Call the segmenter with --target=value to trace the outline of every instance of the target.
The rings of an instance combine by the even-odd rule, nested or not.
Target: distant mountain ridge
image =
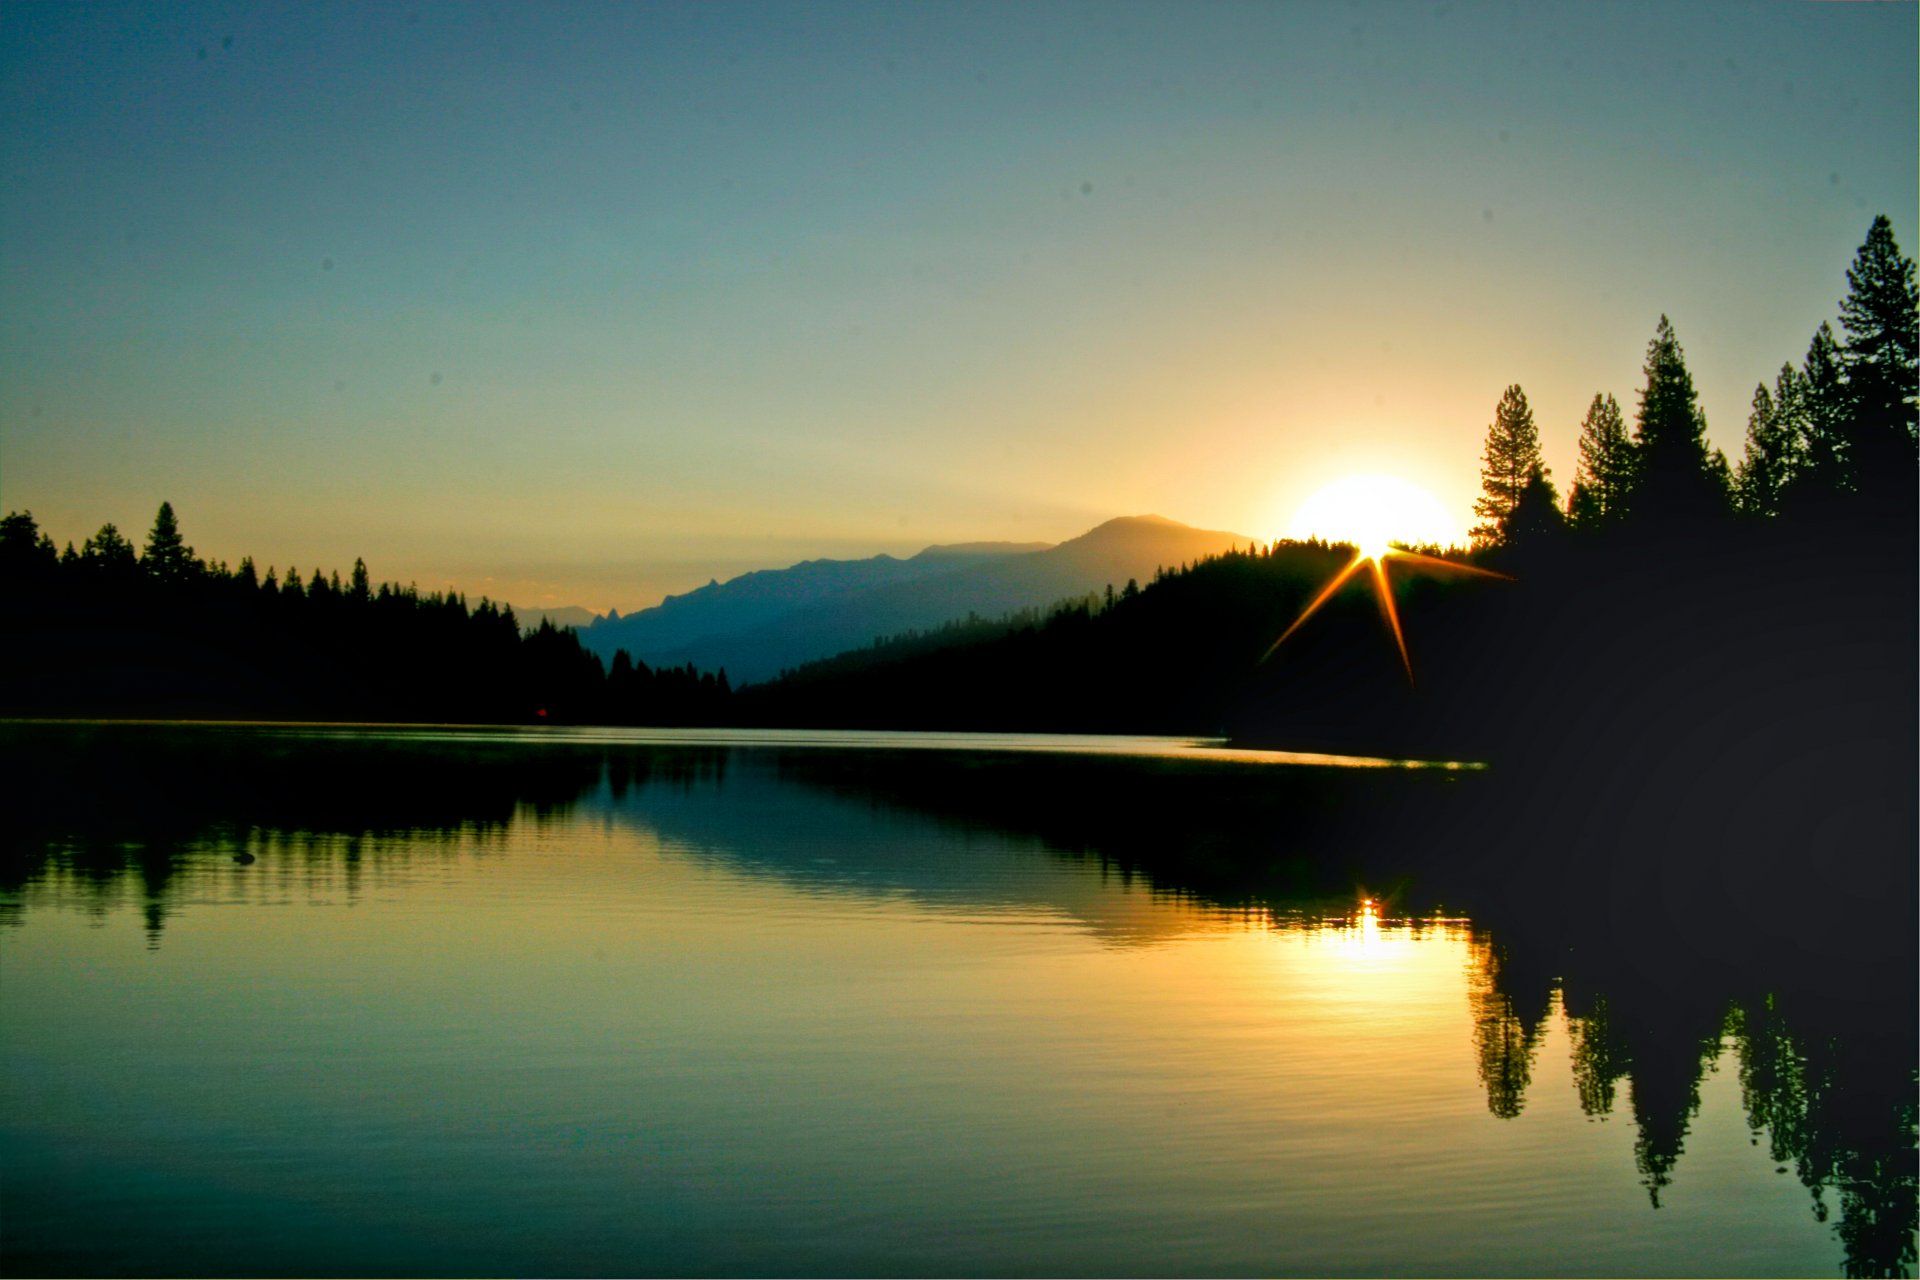
[[[597,619],[580,634],[587,647],[607,661],[620,648],[652,666],[692,664],[706,670],[725,667],[735,683],[766,680],[787,668],[868,644],[877,637],[930,628],[971,613],[990,618],[1151,577],[1157,568],[1175,566],[1251,543],[1245,535],[1193,528],[1158,516],[1119,517],[1062,544],[972,543],[930,547],[905,561],[886,555],[855,561],[812,560],[781,570],[764,570],[705,586],[629,616]]]
[[[768,624],[801,608],[834,601],[882,586],[945,573],[985,559],[1003,558],[1045,548],[1048,544],[973,543],[929,547],[906,560],[884,554],[860,560],[809,559],[787,568],[751,571],[722,583],[715,580],[688,593],[667,596],[660,605],[625,616],[610,615],[591,624],[582,637],[590,649],[607,659],[619,647],[653,664],[654,657],[713,635],[732,633]]]

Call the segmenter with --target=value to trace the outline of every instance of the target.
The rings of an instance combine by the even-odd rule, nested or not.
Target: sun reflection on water
[[[1345,914],[1325,916],[1313,936],[1316,943],[1332,954],[1352,964],[1370,969],[1390,968],[1433,959],[1430,948],[1427,953],[1420,952],[1420,943],[1453,939],[1467,922],[1450,917],[1419,918],[1391,916],[1380,898],[1362,894]]]

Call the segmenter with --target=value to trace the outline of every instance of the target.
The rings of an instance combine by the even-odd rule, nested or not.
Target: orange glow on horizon
[[[1394,542],[1446,546],[1458,545],[1461,535],[1458,523],[1428,490],[1398,476],[1378,473],[1356,473],[1327,484],[1315,492],[1295,511],[1289,523],[1289,536],[1297,540],[1323,539],[1331,543],[1354,545],[1366,558],[1383,556]]]

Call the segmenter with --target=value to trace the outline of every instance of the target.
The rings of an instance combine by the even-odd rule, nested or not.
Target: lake
[[[0,726],[12,810],[0,886],[0,1261],[7,1274],[1905,1274],[1916,1257],[1912,904],[1818,923],[1758,898],[1699,900],[1693,878],[1575,872],[1473,838],[1499,779],[1474,767],[1279,755],[1164,739],[18,724]]]

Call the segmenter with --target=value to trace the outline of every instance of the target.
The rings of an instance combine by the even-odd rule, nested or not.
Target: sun
[[[1364,473],[1347,476],[1318,490],[1294,513],[1287,535],[1298,540],[1313,538],[1354,545],[1365,559],[1379,558],[1392,544],[1452,546],[1461,540],[1458,523],[1431,493],[1410,481],[1388,474]]]
[[[1457,539],[1457,526],[1430,493],[1398,477],[1361,473],[1330,484],[1313,495],[1296,513],[1290,533],[1295,539],[1318,538],[1354,546],[1355,554],[1261,657],[1264,662],[1355,575],[1369,569],[1373,590],[1411,684],[1414,678],[1412,662],[1386,570],[1390,561],[1418,569],[1505,579],[1505,575],[1462,563],[1397,548],[1394,543],[1453,547]]]

